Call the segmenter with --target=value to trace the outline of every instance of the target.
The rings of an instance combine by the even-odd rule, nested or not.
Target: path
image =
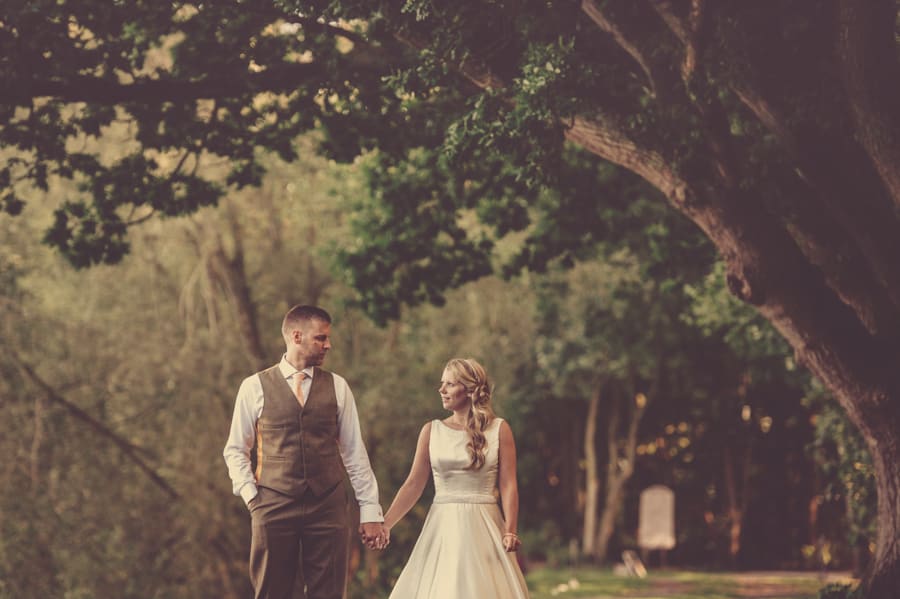
[[[798,586],[802,586],[804,582],[814,582],[818,589],[830,583],[849,584],[856,582],[848,572],[835,572],[823,573],[774,571],[770,572],[754,572],[724,573],[711,576],[728,585],[728,591],[704,591],[701,596],[727,597],[737,599],[797,599],[801,597],[814,597],[815,593],[798,595]],[[696,582],[663,577],[654,580],[652,576],[648,579],[649,586],[639,590],[635,589],[627,594],[628,599],[678,597],[688,597],[699,592]],[[607,595],[597,595],[584,599],[612,599]],[[615,595],[616,599],[626,595]]]

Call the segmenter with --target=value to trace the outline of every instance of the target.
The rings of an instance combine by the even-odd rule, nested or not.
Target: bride
[[[521,543],[517,535],[518,497],[515,442],[509,424],[494,415],[491,405],[491,387],[484,368],[473,359],[451,359],[444,369],[439,390],[443,407],[453,413],[447,419],[427,422],[420,433],[411,470],[385,516],[383,546],[389,541],[390,530],[419,500],[431,474],[434,478],[435,496],[416,544],[390,595],[390,599],[471,599],[481,597],[496,599],[528,599],[528,593],[525,581],[514,555]]]

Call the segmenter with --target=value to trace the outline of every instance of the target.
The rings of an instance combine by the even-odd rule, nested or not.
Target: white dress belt
[[[479,504],[497,504],[497,498],[492,494],[464,493],[465,494],[447,493],[440,493],[435,496],[433,500],[433,504],[456,503]]]

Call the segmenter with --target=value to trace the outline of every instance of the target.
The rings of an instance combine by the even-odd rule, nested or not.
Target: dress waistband
[[[464,494],[442,493],[435,496],[433,500],[434,504],[458,503],[469,504],[497,504],[497,498],[491,494],[478,494],[474,493]]]

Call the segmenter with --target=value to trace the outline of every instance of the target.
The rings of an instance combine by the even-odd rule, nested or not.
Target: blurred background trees
[[[669,234],[683,223],[637,198],[628,217],[639,226],[621,239],[592,245],[572,267],[551,261],[545,273],[483,279],[447,293],[445,305],[409,308],[383,328],[353,306],[358,300],[337,257],[355,244],[350,207],[367,195],[365,164],[346,166],[310,158],[300,167],[269,158],[263,185],[227,195],[219,206],[176,221],[143,223],[132,235],[133,249],[120,264],[75,271],[37,239],[63,181],[31,196],[26,217],[2,217],[2,399],[9,432],[2,436],[5,493],[0,501],[0,593],[4,596],[238,597],[246,595],[247,510],[231,493],[221,454],[237,386],[243,377],[280,356],[279,318],[293,302],[314,300],[335,314],[336,342],[328,365],[347,376],[358,397],[364,430],[386,504],[408,472],[418,430],[426,420],[441,416],[436,387],[442,366],[450,356],[471,355],[484,361],[496,382],[497,412],[510,420],[518,437],[525,563],[615,560],[621,550],[635,546],[637,494],[649,484],[666,483],[676,490],[679,542],[668,564],[731,567],[822,567],[821,551],[828,547],[828,567],[851,568],[871,555],[873,492],[865,451],[829,398],[796,368],[779,337],[723,289],[718,264],[701,239]],[[382,596],[408,555],[427,508],[427,496],[397,529],[390,552],[354,554],[354,596]]]

